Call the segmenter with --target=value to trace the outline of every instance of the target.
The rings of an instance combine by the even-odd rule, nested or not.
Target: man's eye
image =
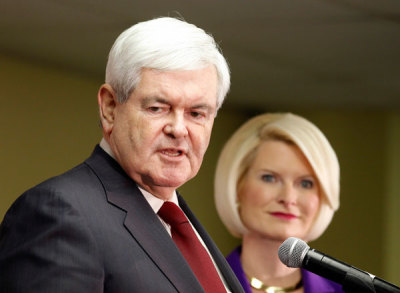
[[[191,117],[196,118],[200,118],[205,116],[203,113],[195,111],[191,111],[193,112],[190,112]]]
[[[262,180],[266,182],[275,182],[276,180],[275,176],[270,174],[266,174],[262,175]]]
[[[156,113],[161,112],[162,108],[160,107],[152,106],[148,108],[149,110],[150,111]]]

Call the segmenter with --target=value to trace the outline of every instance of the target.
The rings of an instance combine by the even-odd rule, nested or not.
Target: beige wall
[[[333,112],[310,113],[307,117],[320,127],[327,136],[336,151],[341,167],[341,205],[326,233],[311,245],[315,248],[339,259],[347,262],[352,265],[380,276],[383,276],[383,233],[384,221],[385,181],[386,174],[385,161],[386,117],[384,113],[376,112]]]
[[[386,182],[387,198],[383,207],[384,211],[384,243],[383,272],[387,279],[396,281],[399,286],[400,282],[400,215],[400,112],[395,113],[390,113],[388,116],[388,133],[386,146],[387,150],[386,157],[387,171]]]
[[[311,246],[328,254],[398,284],[400,256],[397,248],[400,240],[399,218],[400,130],[399,112],[389,112],[372,111],[368,112],[331,110],[333,111],[301,111],[297,112],[314,122],[324,131],[336,150],[341,164],[342,173],[341,182],[341,206],[326,233]],[[1,165],[0,174],[2,190],[0,197],[0,219],[14,200],[26,189],[49,177],[60,173],[77,164],[87,157],[102,135],[98,126],[96,97],[98,88],[102,81],[94,78],[9,58],[0,55],[1,104],[0,111],[1,126],[0,161]],[[217,116],[209,150],[206,154],[204,163],[197,177],[179,189],[225,254],[240,242],[227,233],[216,214],[213,198],[213,176],[218,155],[227,137],[250,115],[242,110],[225,106]]]
[[[2,167],[0,171],[1,184],[0,207],[0,218],[2,218],[6,210],[14,199],[22,192],[31,186],[38,183],[48,177],[58,174],[75,165],[89,155],[94,145],[99,141],[101,133],[97,124],[98,120],[96,96],[99,83],[87,77],[40,66],[5,57],[0,55],[0,81],[1,85],[0,96],[1,105],[0,112],[1,141],[0,146],[0,163]]]

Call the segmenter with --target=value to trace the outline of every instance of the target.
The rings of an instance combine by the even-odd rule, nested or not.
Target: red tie
[[[207,292],[213,293],[222,292],[226,293],[226,290],[209,255],[197,237],[183,211],[174,203],[166,201],[158,212],[159,216],[167,223],[171,226],[171,233],[174,241],[189,264],[206,293]]]

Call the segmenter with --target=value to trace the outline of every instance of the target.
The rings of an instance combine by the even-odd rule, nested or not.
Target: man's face
[[[172,191],[183,184],[196,175],[201,165],[203,157],[209,143],[216,110],[217,84],[217,75],[214,65],[202,69],[187,71],[158,71],[150,69],[143,69],[141,76],[141,81],[130,96],[127,102],[121,104],[114,100],[113,118],[108,128],[110,133],[105,135],[117,160],[130,177],[142,187],[157,196],[167,199],[172,195]]]

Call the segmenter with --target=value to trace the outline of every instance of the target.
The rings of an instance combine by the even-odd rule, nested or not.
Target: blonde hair
[[[248,231],[240,219],[237,207],[237,185],[240,178],[249,166],[252,160],[246,159],[257,148],[259,144],[267,139],[277,139],[291,142],[299,148],[307,159],[313,169],[319,183],[321,192],[321,201],[318,214],[305,240],[310,241],[317,239],[326,229],[331,222],[334,212],[339,208],[340,174],[339,164],[336,154],[325,136],[314,124],[302,117],[289,113],[276,113],[272,114],[265,114],[254,117],[241,126],[226,143],[220,155],[217,165],[215,177],[214,192],[216,207],[222,221],[233,236],[240,237]]]

